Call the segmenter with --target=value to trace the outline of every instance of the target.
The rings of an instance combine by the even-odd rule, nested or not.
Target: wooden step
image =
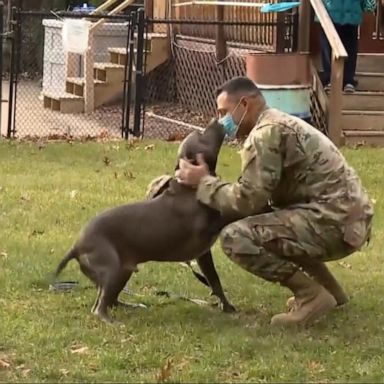
[[[379,111],[384,111],[384,92],[378,92],[358,91],[354,92],[356,93],[348,94],[344,93],[343,98],[343,110],[356,110]]]
[[[76,95],[65,92],[49,92],[45,91],[43,94],[43,102],[44,108],[50,109],[53,111],[58,111],[62,113],[82,113],[84,110],[84,101],[83,97],[76,96]]]
[[[384,54],[377,53],[379,54],[359,54],[357,60],[357,71],[359,72],[382,73],[384,72]]]
[[[105,82],[120,82],[124,80],[124,74],[125,66],[120,64],[112,63],[100,62],[102,63],[94,63],[94,79]]]
[[[348,146],[352,146],[361,145],[367,146],[384,147],[384,131],[363,131],[351,130],[353,131],[345,130],[344,133],[344,144]]]
[[[383,73],[368,72],[357,72],[356,74],[356,78],[358,81],[357,90],[360,91],[384,91],[384,71],[384,66],[382,70],[383,72]]]
[[[66,92],[69,94],[75,95],[81,97],[85,96],[84,95],[84,91],[85,79],[81,77],[68,77],[66,80]],[[94,79],[94,84],[95,88],[100,86],[105,85],[105,82],[100,80]]]
[[[343,111],[342,124],[342,130],[351,130],[364,131],[366,130],[371,131],[384,131],[384,111],[373,111],[353,110],[348,111]]]

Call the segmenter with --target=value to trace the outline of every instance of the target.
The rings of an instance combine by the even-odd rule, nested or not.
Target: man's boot
[[[331,293],[337,302],[337,306],[341,306],[345,304],[349,301],[349,297],[345,292],[336,279],[329,270],[325,264],[326,263],[315,261],[311,261],[311,263],[306,263],[306,265],[302,265],[302,268],[317,282],[325,288]],[[295,299],[296,298],[292,297],[287,300],[287,304],[288,308],[292,308],[295,304]]]
[[[278,314],[272,317],[271,321],[271,325],[278,325],[282,326],[295,325],[305,325],[310,323],[329,312],[333,308],[337,305],[336,301],[332,295],[322,286],[310,278],[301,271],[297,271],[291,278],[280,284],[287,287],[294,293],[295,303],[291,310],[287,313]]]

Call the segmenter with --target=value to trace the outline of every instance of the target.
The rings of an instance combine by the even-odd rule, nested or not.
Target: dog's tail
[[[69,261],[70,261],[73,259],[78,259],[78,258],[80,255],[80,253],[77,247],[75,246],[73,246],[60,262],[56,269],[55,273],[54,274],[54,278],[55,280],[64,268],[65,268]]]

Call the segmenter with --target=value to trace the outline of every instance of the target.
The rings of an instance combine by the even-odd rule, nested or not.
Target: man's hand
[[[181,184],[184,184],[192,187],[196,187],[199,185],[200,181],[204,176],[209,175],[209,171],[208,167],[203,158],[202,154],[198,154],[196,158],[198,165],[193,165],[188,161],[184,159],[180,159],[179,164],[180,169],[176,171],[175,176]]]

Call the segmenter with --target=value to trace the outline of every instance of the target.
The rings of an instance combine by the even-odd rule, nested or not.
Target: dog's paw
[[[221,307],[222,307],[222,311],[225,313],[236,313],[237,311],[235,307],[231,304],[229,303],[225,303],[227,304],[222,304]]]

